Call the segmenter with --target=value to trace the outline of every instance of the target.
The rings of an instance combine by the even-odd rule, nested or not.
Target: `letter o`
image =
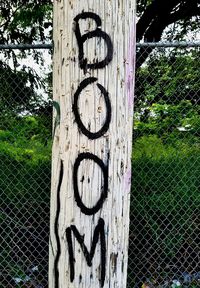
[[[108,131],[111,119],[111,105],[108,93],[104,87],[101,84],[97,83],[97,86],[104,96],[106,107],[106,117],[105,122],[101,129],[99,131],[95,132],[90,132],[84,125],[80,117],[80,114],[78,110],[78,102],[80,94],[84,88],[85,88],[89,85],[97,81],[98,79],[94,77],[89,77],[81,82],[77,90],[74,95],[74,100],[73,107],[72,107],[75,117],[76,123],[77,121],[78,126],[82,133],[90,139],[95,139],[99,138],[105,134]]]
[[[87,152],[87,153],[80,153],[75,161],[73,172],[73,180],[74,192],[75,200],[82,213],[86,215],[93,215],[97,213],[102,207],[104,202],[107,197],[108,191],[108,168],[99,157],[91,153]],[[95,205],[91,208],[86,207],[84,203],[82,202],[79,191],[78,186],[78,169],[80,165],[81,162],[86,159],[92,160],[97,164],[98,164],[102,171],[104,180],[104,183],[100,198],[99,199]]]

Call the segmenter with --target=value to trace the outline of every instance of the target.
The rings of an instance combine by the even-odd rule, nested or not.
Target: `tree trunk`
[[[54,69],[53,86],[55,106],[54,117],[54,133],[52,157],[51,219],[50,224],[50,243],[49,288],[63,288],[126,287],[128,251],[129,216],[132,135],[134,80],[135,46],[135,2],[131,0],[108,1],[58,0],[54,2]]]

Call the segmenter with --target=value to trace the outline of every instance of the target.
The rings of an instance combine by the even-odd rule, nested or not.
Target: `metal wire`
[[[132,169],[133,173],[132,182],[129,247],[128,288],[174,287],[200,287],[200,199],[199,195],[200,147],[199,137],[200,133],[200,71],[199,64],[200,42],[184,42],[166,43],[137,43],[137,52],[140,57],[140,65],[137,69],[136,76]],[[48,287],[48,253],[50,178],[51,174],[51,90],[51,71],[42,72],[44,77],[35,73],[33,67],[29,70],[17,65],[15,69],[7,64],[8,50],[12,51],[16,49],[20,51],[27,49],[33,52],[33,58],[37,56],[38,49],[52,49],[54,45],[48,44],[40,45],[0,45],[1,54],[0,69],[0,229],[0,288],[9,287],[25,287],[44,288]]]
[[[12,50],[16,49],[19,50],[23,50],[40,49],[51,49],[53,48],[53,44],[0,44],[0,50]]]
[[[191,47],[199,47],[200,45],[200,41],[190,42],[181,41],[178,41],[174,42],[146,42],[136,43],[136,47],[161,47],[159,48],[166,47],[170,48],[180,47],[184,48]],[[15,49],[22,49],[20,50],[27,49],[52,49],[53,47],[53,43],[46,44],[44,43],[42,44],[0,44],[0,50]]]

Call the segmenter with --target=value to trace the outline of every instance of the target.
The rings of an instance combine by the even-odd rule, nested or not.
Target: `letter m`
[[[106,248],[105,235],[104,224],[105,226],[104,219],[100,218],[96,227],[95,227],[90,253],[88,250],[85,244],[84,243],[84,235],[80,235],[79,231],[77,230],[76,226],[72,225],[66,229],[66,237],[68,245],[69,253],[70,276],[70,281],[73,282],[74,280],[75,275],[74,262],[75,262],[72,241],[72,231],[74,235],[74,236],[80,245],[81,248],[86,260],[88,266],[91,267],[92,265],[92,260],[94,256],[96,247],[100,237],[101,253],[101,277],[100,282],[102,287],[104,286],[105,276]]]

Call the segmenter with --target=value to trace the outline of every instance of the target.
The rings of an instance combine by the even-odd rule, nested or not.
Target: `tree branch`
[[[145,32],[148,28],[154,19],[160,16],[161,16],[161,14],[171,11],[180,1],[181,0],[170,0],[164,1],[158,0],[154,0],[146,9],[143,14],[140,18],[137,24],[137,36],[136,34],[137,41],[140,41],[144,36]]]
[[[167,0],[163,2],[163,0],[154,0],[151,5],[149,5],[137,24],[137,35],[136,37],[138,41],[144,38],[145,42],[156,42],[160,41],[163,32],[166,27],[171,24],[184,19],[189,18],[200,15],[200,8],[198,5],[197,0],[186,0],[180,3],[181,0]],[[154,48],[149,47],[145,48],[140,48],[137,54],[136,68],[140,67],[145,61]],[[172,11],[180,2],[179,9],[175,12]],[[157,5],[157,7],[154,6]]]

